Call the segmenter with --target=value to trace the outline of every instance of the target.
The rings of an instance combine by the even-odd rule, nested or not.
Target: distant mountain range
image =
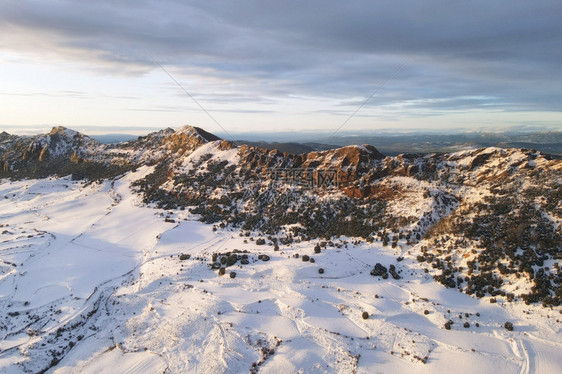
[[[328,138],[321,135],[308,135],[299,140],[297,135],[292,136],[296,139],[291,141],[275,140],[276,134],[262,134],[264,140],[237,140],[235,144],[246,144],[268,149],[297,154],[333,149],[338,147],[356,144],[360,138],[361,144],[371,144],[385,154],[395,156],[401,153],[415,152],[420,153],[449,152],[486,147],[517,148],[534,149],[544,153],[550,154],[558,158],[562,158],[562,131],[549,131],[547,132],[521,133],[512,133],[508,132],[498,133],[481,132],[473,133],[445,134],[447,135],[421,133],[413,134],[404,133],[372,135],[372,133],[363,133],[359,136],[353,135],[338,135]],[[115,143],[124,142],[136,139],[135,135],[119,134],[94,135],[92,138],[102,143]]]
[[[443,135],[433,134],[401,134],[389,136],[361,136],[361,141],[376,147],[386,154],[393,155],[406,152],[428,153],[435,152],[454,152],[465,149],[486,147],[519,148],[535,149],[544,153],[558,156],[562,156],[562,131],[543,132],[522,134],[518,133],[467,133]],[[354,136],[343,136],[330,139],[330,143],[341,146],[356,143],[358,138]]]

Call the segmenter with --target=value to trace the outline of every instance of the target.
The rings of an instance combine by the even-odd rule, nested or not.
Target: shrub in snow
[[[389,271],[393,278],[394,279],[396,280],[401,279],[401,278],[396,271],[396,269],[394,265],[390,265],[389,267]]]
[[[230,255],[229,255],[226,262],[226,266],[231,266],[235,264],[238,260],[238,256],[236,254],[232,254]]]
[[[508,321],[509,322],[505,322],[504,327],[509,331],[513,331],[513,325],[512,323]]]
[[[365,319],[365,320],[369,318],[369,313],[365,311],[365,312],[362,313],[362,318]]]
[[[376,263],[375,267],[373,269],[370,273],[371,275],[376,276],[382,276],[385,280],[388,276],[387,271],[388,273],[388,271],[386,267],[379,263]],[[384,277],[386,274],[386,278]]]

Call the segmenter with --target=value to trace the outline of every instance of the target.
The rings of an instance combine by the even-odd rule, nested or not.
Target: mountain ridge
[[[560,305],[562,298],[562,276],[556,262],[562,258],[559,245],[562,240],[560,221],[562,216],[562,162],[534,150],[490,147],[451,153],[384,155],[371,145],[345,147],[301,154],[290,154],[249,145],[237,145],[196,127],[186,126],[176,130],[168,128],[128,142],[114,145],[103,145],[75,131],[57,127],[47,134],[25,137],[1,136],[0,145],[1,178],[39,178],[55,175],[71,175],[76,179],[112,179],[141,167],[147,168],[147,174],[131,185],[146,204],[169,210],[188,209],[202,221],[219,227],[262,232],[285,244],[309,240],[330,240],[342,236],[353,237],[370,242],[377,241],[396,249],[401,256],[411,252],[423,268],[445,286],[479,297],[500,295],[509,301],[541,302],[546,305]],[[525,287],[514,289],[519,279],[526,279]]]

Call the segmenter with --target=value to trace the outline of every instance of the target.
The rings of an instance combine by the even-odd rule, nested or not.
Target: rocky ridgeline
[[[369,242],[379,241],[403,255],[407,252],[429,273],[446,286],[480,297],[489,296],[495,301],[510,301],[521,299],[528,303],[541,302],[546,305],[560,305],[562,295],[560,266],[562,237],[560,225],[562,214],[562,162],[532,150],[487,148],[447,154],[406,154],[387,158],[371,146],[354,146],[296,155],[247,145],[238,146],[196,127],[187,126],[176,131],[168,128],[122,144],[102,145],[82,134],[59,127],[44,135],[22,137],[0,133],[0,178],[38,178],[50,175],[70,175],[79,179],[110,178],[144,165],[152,166],[152,172],[132,186],[143,196],[145,202],[167,209],[189,209],[204,222],[256,231],[275,237],[281,245],[297,241],[344,236],[359,238]]]
[[[122,172],[116,163],[111,163],[111,157],[106,146],[102,145],[85,135],[63,127],[54,127],[49,133],[33,136],[16,136],[5,133],[0,134],[0,177],[19,178],[42,178],[53,175],[73,175],[75,179],[92,178],[104,178],[108,176],[114,176]]]

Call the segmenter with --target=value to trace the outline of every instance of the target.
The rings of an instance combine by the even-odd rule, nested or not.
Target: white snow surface
[[[186,173],[193,168],[193,163],[199,161],[204,155],[209,155],[208,161],[212,161],[216,162],[227,161],[229,165],[238,165],[240,157],[238,153],[240,148],[220,149],[221,140],[217,140],[203,144],[181,160],[181,167],[175,172],[182,174]]]
[[[48,368],[46,373],[239,373],[254,370],[265,373],[437,373],[441,372],[470,373],[554,373],[562,371],[561,309],[514,303],[489,303],[444,287],[422,272],[413,255],[376,244],[351,244],[352,239],[342,248],[329,247],[316,254],[312,251],[317,242],[303,242],[274,252],[272,245],[258,246],[230,229],[214,231],[185,211],[163,211],[142,205],[138,196],[131,192],[130,183],[152,171],[147,166],[116,180],[90,185],[65,179],[6,181],[0,183],[0,362],[0,373],[35,373]],[[209,267],[211,253],[247,249],[251,264],[230,266],[223,277]],[[395,265],[403,277],[399,280],[377,278],[368,274],[376,262]],[[295,253],[312,255],[315,264],[294,258]],[[219,158],[230,161],[235,155],[226,151]],[[272,260],[265,262],[257,259],[259,254],[268,254]],[[514,331],[504,329],[505,321],[513,322]],[[444,329],[446,320],[454,320],[451,330]],[[190,254],[190,259],[179,261],[179,254]],[[402,262],[395,261],[400,252],[406,257]]]

